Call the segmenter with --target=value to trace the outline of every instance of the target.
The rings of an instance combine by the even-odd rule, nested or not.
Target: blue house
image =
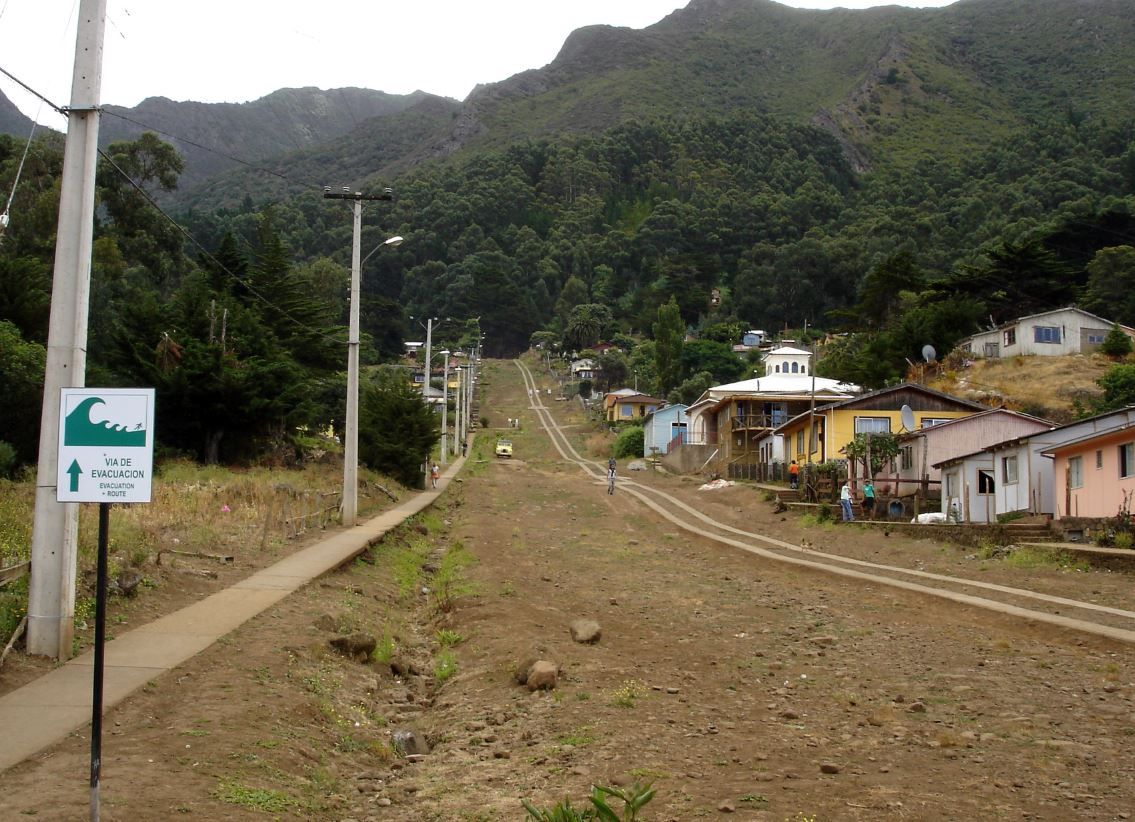
[[[675,404],[663,407],[646,415],[644,422],[644,456],[648,457],[654,454],[665,455],[673,448],[686,441],[687,424],[686,411],[687,406],[683,404]]]

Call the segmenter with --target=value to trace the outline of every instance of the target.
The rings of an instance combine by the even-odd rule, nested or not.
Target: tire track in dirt
[[[1135,629],[1024,607],[1009,601],[970,594],[948,588],[897,578],[891,574],[913,576],[931,582],[998,593],[1017,600],[1041,602],[1109,616],[1125,627],[1135,622],[1135,612],[1084,601],[1055,596],[1012,587],[870,562],[812,550],[768,536],[747,531],[716,521],[664,491],[624,479],[619,481],[619,487],[665,519],[686,531],[745,551],[762,558],[872,583],[876,583],[1018,618],[1135,645]],[[584,458],[577,452],[543,403],[534,378],[526,365],[517,359],[516,364],[533,399],[531,406],[552,443],[564,460],[575,464],[596,482],[603,481],[603,467],[597,462]],[[757,540],[781,550],[806,554],[808,558],[794,556],[757,545],[745,540]],[[678,509],[721,534],[710,531],[675,514],[673,508]],[[664,500],[669,509],[646,495],[652,494]],[[737,540],[728,533],[745,538]],[[847,565],[870,569],[858,570]]]

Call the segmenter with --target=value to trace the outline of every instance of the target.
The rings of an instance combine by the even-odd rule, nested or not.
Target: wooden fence
[[[282,507],[280,519],[286,539],[293,539],[313,529],[324,530],[332,520],[338,517],[342,502],[342,490],[330,491],[302,491],[284,487],[277,489],[282,491],[280,503]]]
[[[30,562],[26,561],[24,562],[0,567],[0,588],[8,583],[21,578],[30,572]]]

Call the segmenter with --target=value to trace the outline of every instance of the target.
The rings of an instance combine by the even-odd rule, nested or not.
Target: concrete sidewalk
[[[104,711],[119,703],[143,685],[190,658],[301,587],[362,553],[370,544],[397,525],[432,504],[459,471],[465,460],[459,457],[442,475],[438,491],[426,490],[359,525],[306,548],[201,601],[121,635],[106,643],[104,662]],[[61,740],[91,721],[94,656],[92,649],[0,699],[0,773]]]

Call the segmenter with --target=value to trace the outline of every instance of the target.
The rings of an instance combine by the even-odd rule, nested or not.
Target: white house
[[[899,454],[890,470],[885,470],[876,476],[875,480],[880,489],[886,485],[893,486],[898,494],[913,493],[918,487],[937,486],[941,474],[935,465],[949,459],[978,451],[1011,438],[1032,434],[1053,428],[1053,424],[1035,417],[999,407],[956,419],[923,419],[922,427],[912,431],[905,431],[898,436]]]
[[[997,522],[997,513],[994,492],[994,456],[989,450],[983,450],[975,453],[950,459],[933,466],[941,470],[942,482],[941,509],[949,521],[984,523]]]
[[[957,347],[975,358],[994,358],[1024,355],[1057,356],[1079,353],[1088,353],[1097,349],[1115,323],[1071,306],[1019,318],[990,330],[977,333],[960,341]],[[1120,325],[1121,330],[1135,341],[1135,329]]]
[[[718,442],[718,435],[725,427],[718,418],[722,411],[734,411],[728,416],[751,420],[755,428],[770,429],[783,423],[814,401],[817,405],[848,398],[859,392],[858,386],[844,383],[834,379],[779,372],[772,375],[711,387],[687,409],[691,442],[702,444]]]
[[[763,359],[766,376],[781,375],[807,375],[812,352],[788,346],[782,346],[767,353]]]
[[[573,380],[592,380],[594,377],[595,364],[590,358],[584,358],[572,362],[570,366],[571,375]]]
[[[956,506],[963,520],[978,522],[995,521],[997,516],[1018,511],[1052,515],[1055,510],[1053,460],[1041,453],[1074,440],[1135,424],[1135,405],[1123,409],[1098,415],[1044,431],[1003,441],[977,452],[950,459],[935,466],[942,471],[942,512],[948,514]]]

